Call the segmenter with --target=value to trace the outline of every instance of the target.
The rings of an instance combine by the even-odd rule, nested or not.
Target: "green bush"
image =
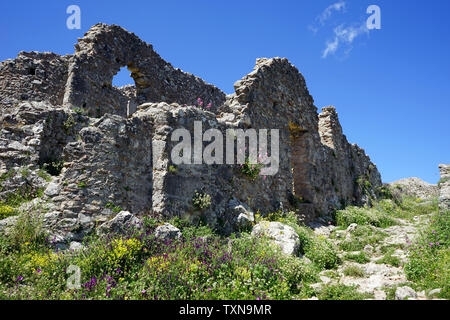
[[[10,206],[2,204],[1,200],[0,202],[0,220],[7,218],[16,214],[16,209]]]
[[[350,224],[355,223],[359,225],[371,225],[376,227],[385,228],[396,224],[396,220],[385,213],[372,208],[348,207],[344,210],[340,210],[336,212],[336,219],[337,225],[344,227],[348,227]]]
[[[281,267],[281,271],[292,293],[296,294],[300,293],[303,288],[309,283],[319,282],[318,271],[314,264],[307,263],[303,260],[296,257],[288,257],[283,259]]]
[[[305,252],[305,256],[307,257],[322,269],[332,269],[336,267],[341,262],[337,254],[337,251],[333,244],[324,239],[319,238],[315,238],[306,245]]]

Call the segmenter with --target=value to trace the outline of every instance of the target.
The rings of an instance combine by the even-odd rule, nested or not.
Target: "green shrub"
[[[376,227],[385,228],[396,224],[395,219],[386,214],[375,209],[355,207],[348,207],[344,210],[340,210],[336,212],[336,219],[337,225],[344,227],[348,227],[350,224],[355,223],[359,225],[372,225]]]
[[[118,213],[122,211],[122,208],[120,206],[116,206],[116,205],[110,202],[105,205],[105,208],[110,209],[111,209],[113,213]]]
[[[0,202],[0,220],[7,218],[16,214],[16,209],[10,206],[2,204],[1,200]]]
[[[291,291],[295,294],[300,293],[303,288],[309,283],[314,283],[319,281],[318,272],[317,268],[311,263],[307,263],[303,260],[296,257],[288,257],[283,260],[281,267],[281,271],[284,277],[288,284]]]
[[[337,251],[333,244],[324,239],[316,238],[311,241],[309,241],[304,250],[305,252],[305,256],[307,257],[322,269],[332,269],[336,267],[341,262],[337,254]]]
[[[62,160],[47,160],[47,162],[43,163],[41,167],[42,167],[42,169],[52,176],[59,176],[62,171],[62,170],[64,167],[64,161]]]
[[[81,181],[77,184],[78,188],[83,189],[87,188],[87,184],[83,181]]]
[[[45,180],[46,182],[50,182],[52,179],[51,177],[45,170],[41,169],[39,170],[38,171],[38,176]]]

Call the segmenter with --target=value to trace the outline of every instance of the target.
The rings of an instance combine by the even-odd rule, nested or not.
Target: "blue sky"
[[[251,1],[241,0],[213,1],[209,0],[175,1],[105,1],[48,0],[44,1],[4,1],[0,13],[0,60],[14,58],[21,50],[51,51],[61,54],[72,53],[76,42],[91,26],[99,22],[120,25],[154,46],[157,52],[176,67],[199,76],[228,93],[233,92],[233,84],[253,69],[257,57],[287,57],[301,71],[318,108],[333,104],[337,108],[344,131],[349,141],[361,145],[377,165],[385,183],[413,175],[433,184],[439,180],[438,163],[450,163],[450,61],[449,57],[450,47],[450,0],[381,0]],[[381,10],[381,29],[368,31],[363,27],[369,15],[365,12],[369,5],[378,5]],[[81,8],[81,30],[68,30],[66,8],[73,3]],[[133,81],[125,71],[115,77],[115,84],[123,85]]]

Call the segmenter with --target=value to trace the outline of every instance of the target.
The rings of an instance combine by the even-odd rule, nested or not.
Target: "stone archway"
[[[137,103],[152,102],[162,102],[185,104],[194,104],[197,98],[201,97],[205,101],[211,101],[215,109],[225,102],[225,94],[215,87],[192,75],[175,68],[164,60],[154,51],[152,46],[141,40],[135,35],[115,25],[96,24],[75,46],[76,50],[69,68],[69,72],[64,99],[64,103],[73,107],[85,108],[90,116],[100,116],[106,113],[116,114],[126,116],[129,97],[112,86],[112,78],[122,67],[127,66],[135,83]]]

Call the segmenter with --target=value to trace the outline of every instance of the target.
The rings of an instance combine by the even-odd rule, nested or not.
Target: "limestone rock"
[[[432,297],[437,295],[443,290],[439,288],[438,289],[434,289],[430,291],[429,290],[428,296]]]
[[[228,204],[227,210],[227,214],[232,221],[233,229],[237,231],[241,230],[245,228],[251,228],[255,220],[253,212],[249,208],[248,206],[233,198]]]
[[[8,230],[7,229],[11,227],[17,222],[18,216],[10,216],[10,217],[0,220],[0,233],[3,233]]]
[[[263,221],[253,227],[252,234],[254,236],[259,235],[263,235],[269,238],[274,243],[279,246],[284,253],[290,255],[297,255],[300,244],[299,237],[293,228],[279,222],[271,222]]]
[[[440,180],[438,184],[439,188],[439,200],[440,208],[446,210],[450,209],[450,164],[441,164],[439,165],[440,175]]]
[[[419,178],[414,177],[412,178],[407,178],[396,181],[388,184],[389,187],[393,189],[397,189],[403,194],[423,199],[429,199],[437,197],[439,193],[437,185],[430,184],[424,181]]]
[[[130,231],[134,228],[141,228],[141,220],[129,212],[125,211],[121,211],[111,220],[104,223],[97,228],[97,234],[102,235],[113,233],[125,233],[126,231]]]
[[[352,231],[353,233],[354,229],[355,231],[358,225],[355,223],[350,224],[347,228],[346,231],[351,233]]]
[[[407,286],[402,286],[404,287],[398,287],[396,290],[395,295],[395,299],[398,300],[403,300],[411,298],[416,298],[417,296],[416,292],[411,288]]]
[[[85,248],[81,243],[73,241],[73,242],[70,243],[69,250],[78,251],[83,250]]]
[[[173,240],[181,238],[182,234],[180,230],[174,226],[168,223],[164,223],[166,224],[157,227],[155,231],[155,237],[164,240]]]

